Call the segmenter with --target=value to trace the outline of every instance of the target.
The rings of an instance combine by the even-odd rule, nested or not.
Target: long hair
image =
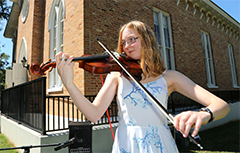
[[[138,21],[132,21],[122,26],[121,30],[120,28],[119,36],[117,52],[121,53],[124,52],[121,44],[122,40],[122,33],[126,27],[134,30],[136,30],[140,37],[141,41],[141,61],[140,65],[143,71],[144,78],[146,78],[147,74],[150,76],[155,77],[156,77],[162,74],[166,68],[161,58],[160,52],[158,52],[158,47],[156,41],[155,35],[152,29],[146,24],[142,22]]]

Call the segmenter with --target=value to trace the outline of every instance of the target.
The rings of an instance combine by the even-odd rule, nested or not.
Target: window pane
[[[56,14],[54,20],[54,26],[53,33],[54,39],[53,41],[54,45],[53,43],[53,48],[56,49],[57,35],[57,19]]]
[[[165,52],[166,50],[166,56],[167,62],[166,60],[167,64],[167,69],[171,70],[169,69],[173,68],[171,66],[171,60],[170,53],[170,49],[166,49]]]
[[[165,43],[166,47],[170,47],[169,38],[169,32],[168,28],[167,17],[163,15],[163,27],[164,33]]]
[[[156,12],[154,12],[154,21],[155,35],[157,41],[159,45],[161,45],[161,41],[160,30],[158,17],[158,13]]]
[[[166,47],[170,47],[169,38],[168,33],[168,29],[164,27],[164,31],[165,43]]]
[[[208,85],[213,86],[215,86],[215,81],[214,70],[212,56],[210,43],[210,39],[209,34],[205,33],[206,32],[201,32],[202,43],[204,56],[205,60],[206,71],[207,81]]]
[[[63,11],[61,11],[60,14],[60,47],[63,43]]]
[[[233,86],[238,86],[237,80],[236,71],[235,65],[233,52],[232,47],[232,45],[228,44],[228,48],[229,56],[230,64],[232,76],[232,80]]]

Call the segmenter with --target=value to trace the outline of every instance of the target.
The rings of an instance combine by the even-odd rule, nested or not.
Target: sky
[[[240,0],[212,0],[212,2],[214,2],[216,4],[231,16],[237,21],[240,23]],[[0,53],[4,52],[5,54],[10,55],[10,57],[8,61],[11,63],[12,59],[12,43],[11,39],[7,38],[6,38],[3,36],[6,24],[7,24],[7,22],[6,20],[2,20],[1,22],[1,26],[3,26],[3,30],[0,31],[0,44],[1,46],[4,45],[4,47],[1,47]],[[11,6],[12,4],[12,2],[8,0],[8,5]]]

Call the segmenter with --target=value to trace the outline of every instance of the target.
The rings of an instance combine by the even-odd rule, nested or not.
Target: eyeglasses
[[[125,44],[131,45],[136,42],[136,39],[140,38],[138,37],[133,38],[135,37],[130,37],[132,38],[128,38],[125,42],[124,40],[121,44],[122,47],[125,47],[127,45]]]

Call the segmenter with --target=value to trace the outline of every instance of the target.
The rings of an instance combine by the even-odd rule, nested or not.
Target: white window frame
[[[216,86],[214,70],[212,54],[211,47],[210,38],[209,33],[205,32],[206,31],[201,31],[202,44],[203,48],[205,63],[206,70],[207,82],[207,86],[210,88],[218,88],[218,86]]]
[[[65,14],[65,9],[64,0],[53,0],[50,12],[48,23],[48,30],[50,33],[50,59],[53,60],[55,59],[55,55],[59,52],[63,52],[63,25]],[[63,85],[60,77],[58,74],[56,69],[52,69],[52,70],[49,74],[49,90],[48,88],[47,92],[55,92],[62,91],[63,89]]]
[[[154,7],[153,6],[154,25],[156,25],[160,28],[158,29],[159,31],[160,39],[161,40],[157,39],[157,29],[155,29],[156,38],[157,40],[162,59],[167,69],[175,70],[174,50],[173,47],[172,31],[171,24],[170,16],[169,14],[158,9]],[[166,45],[166,41],[165,37],[167,37],[167,36],[164,35],[164,27],[166,27],[167,28],[168,40],[169,46]],[[164,25],[164,17],[166,17],[167,21],[166,24],[168,25]]]
[[[237,78],[236,70],[234,58],[233,49],[231,44],[229,42],[228,44],[228,48],[229,58],[231,70],[232,78],[232,83],[234,88],[240,88],[238,85]]]
[[[20,47],[19,50],[18,59],[17,63],[18,63],[22,64],[21,60],[22,60],[24,56],[27,61],[25,66],[27,66],[28,58],[27,44],[25,38],[23,37],[21,41]]]
[[[29,0],[25,0],[23,1],[22,10],[22,18],[21,16],[22,20],[22,23],[25,23],[28,13],[29,9]]]

